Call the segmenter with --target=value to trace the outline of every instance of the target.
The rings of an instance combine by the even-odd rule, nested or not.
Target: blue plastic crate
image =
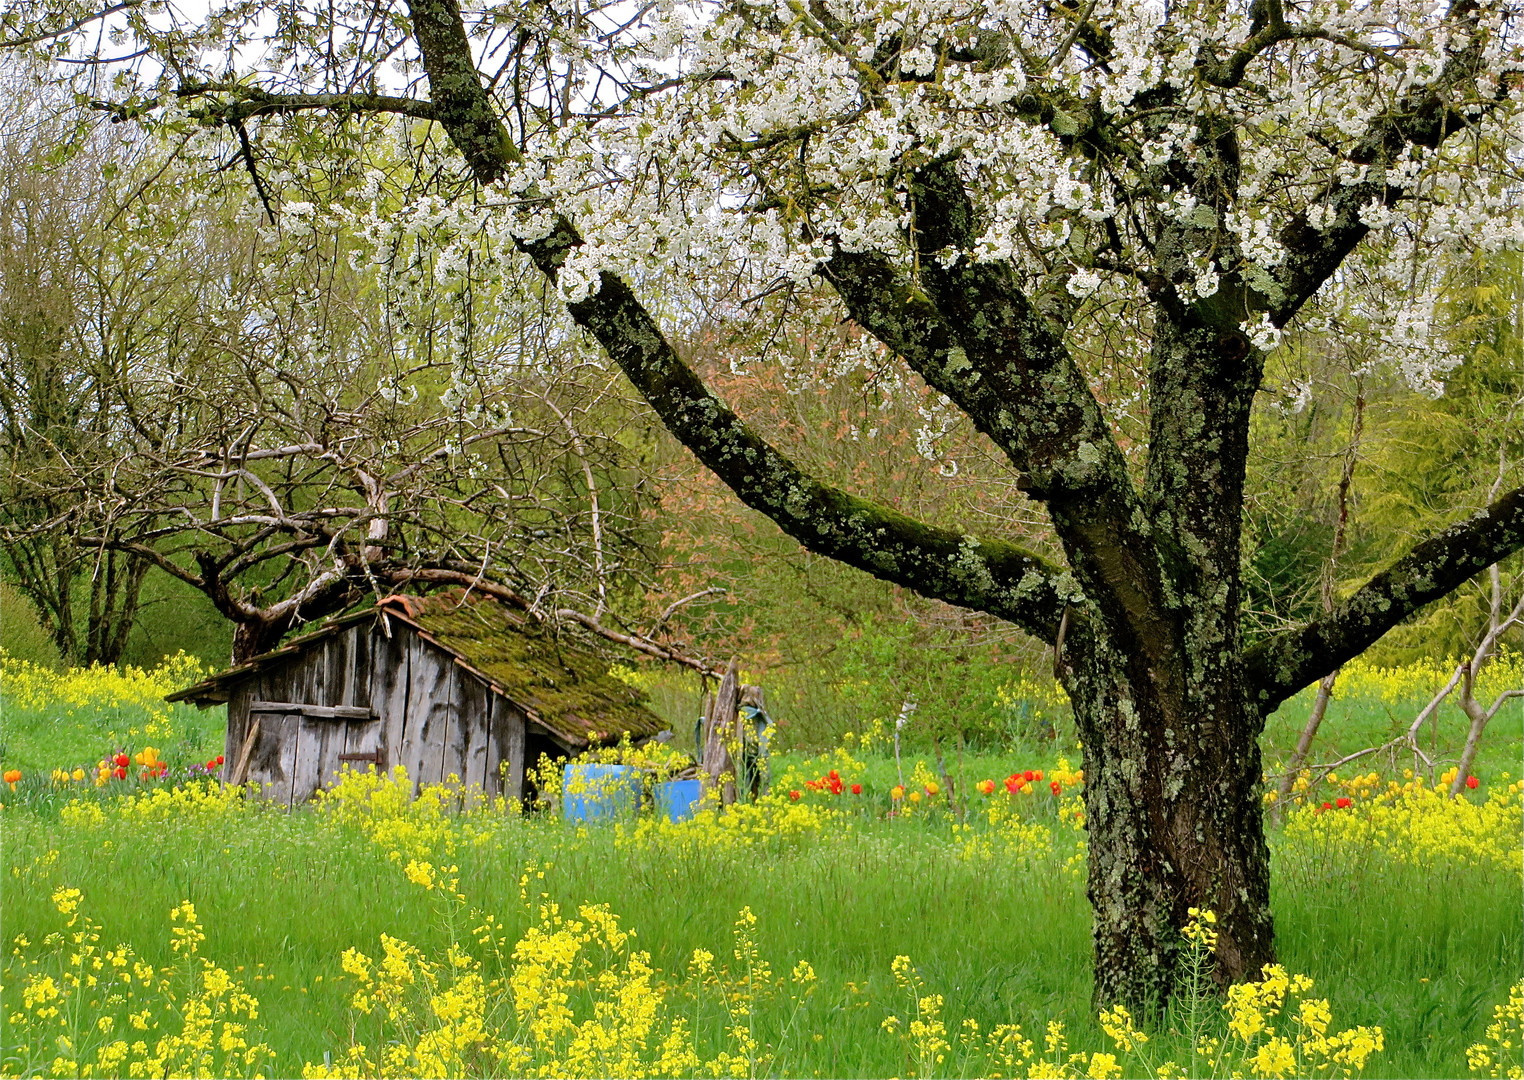
[[[641,772],[633,766],[590,764],[567,764],[563,774],[563,817],[567,820],[584,821],[607,820],[619,817],[633,816],[641,801]]]
[[[698,807],[702,793],[702,782],[697,779],[682,779],[655,784],[654,795],[656,810],[675,823],[691,818]]]

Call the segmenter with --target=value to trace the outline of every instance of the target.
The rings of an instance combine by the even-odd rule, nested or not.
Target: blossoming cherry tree
[[[1373,352],[1431,391],[1455,361],[1434,325],[1447,269],[1458,256],[1520,247],[1520,8],[1507,0],[1144,0],[660,0],[644,6],[486,0],[467,14],[452,0],[338,3],[241,3],[192,26],[146,8],[112,16],[147,58],[109,90],[118,113],[237,133],[249,165],[258,146],[351,163],[361,183],[329,186],[324,214],[437,239],[441,221],[456,230],[458,248],[531,263],[676,436],[743,499],[812,550],[949,603],[996,614],[1051,645],[1083,739],[1098,1000],[1158,1001],[1169,994],[1190,909],[1215,910],[1220,977],[1250,978],[1274,958],[1257,739],[1267,715],[1291,694],[1368,647],[1397,622],[1524,544],[1524,489],[1507,490],[1472,517],[1428,538],[1321,618],[1245,646],[1240,633],[1242,521],[1251,406],[1285,333],[1364,326]],[[805,472],[711,392],[674,344],[683,319],[663,312],[661,281],[708,282],[725,273],[766,291],[828,287],[838,311],[968,416],[1048,517],[1064,558],[1053,562],[1005,536],[935,527]],[[1100,353],[1133,375],[1146,446],[1130,460],[1088,365]],[[396,189],[399,159],[460,174],[453,198],[419,204]],[[18,33],[46,42],[92,15],[52,5]],[[418,134],[429,123],[449,144]]]

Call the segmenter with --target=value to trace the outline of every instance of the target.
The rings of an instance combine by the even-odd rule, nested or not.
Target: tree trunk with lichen
[[[1268,861],[1261,802],[1260,712],[1248,701],[1240,656],[1240,543],[1249,405],[1260,377],[1263,355],[1240,338],[1221,335],[1210,322],[1192,317],[1157,321],[1151,379],[1169,392],[1150,417],[1152,454],[1141,494],[1149,539],[1160,554],[1155,599],[1147,618],[1103,602],[1089,602],[1059,661],[1084,746],[1090,897],[1095,913],[1095,988],[1098,1001],[1163,1002],[1170,994],[1183,944],[1180,933],[1191,907],[1214,910],[1218,918],[1217,977],[1225,982],[1251,978],[1274,959]],[[1077,548],[1068,551],[1089,596],[1107,597],[1103,566],[1090,567],[1097,556]]]
[[[1088,837],[1088,896],[1094,910],[1095,992],[1097,1002],[1161,1003],[1169,997],[1184,943],[1179,933],[1192,907],[1211,909],[1218,916],[1217,976],[1227,982],[1253,977],[1274,958],[1269,893],[1269,861],[1258,794],[1261,765],[1256,724],[1231,685],[1205,697],[1176,695],[1183,671],[1158,680],[1103,643],[1093,641],[1066,654],[1064,678],[1084,748],[1086,826]]]

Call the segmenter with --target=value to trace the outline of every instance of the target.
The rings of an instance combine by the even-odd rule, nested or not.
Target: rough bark
[[[1218,916],[1219,937],[1217,975],[1225,982],[1251,977],[1274,958],[1269,896],[1269,861],[1258,797],[1261,763],[1256,737],[1259,727],[1244,708],[1233,718],[1221,705],[1210,715],[1183,710],[1161,699],[1149,681],[1128,677],[1135,665],[1107,643],[1091,640],[1066,652],[1071,662],[1066,678],[1085,751],[1089,875],[1087,893],[1095,913],[1095,994],[1097,1002],[1122,1001],[1156,1005],[1169,999],[1181,953],[1181,933],[1189,907],[1211,908]]]
[[[739,670],[737,660],[732,658],[713,695],[707,696],[704,720],[704,737],[701,749],[700,775],[705,791],[719,790],[722,806],[736,802],[736,768],[731,751],[739,708]]]

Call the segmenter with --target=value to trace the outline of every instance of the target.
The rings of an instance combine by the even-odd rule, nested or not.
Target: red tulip
[[[832,780],[839,780],[839,774],[837,770],[833,769],[828,772],[828,778]]]
[[[130,757],[125,753],[119,753],[113,758],[114,764],[118,767],[125,767],[130,764]]]
[[[1479,786],[1479,780],[1474,776],[1469,776],[1465,782],[1466,788],[1474,790]]]
[[[1015,794],[1021,785],[1022,781],[1018,776],[1013,774],[1004,781],[1004,785],[1009,794]]]
[[[1027,782],[1031,782],[1038,778],[1037,777],[1032,770],[1027,770],[1022,773],[1022,779]]]
[[[1347,797],[1341,797],[1336,800],[1336,804],[1338,808],[1346,808],[1352,805],[1352,800]]]
[[[225,763],[225,759],[223,755],[219,754],[215,759],[216,764],[219,766],[223,765]]]
[[[127,770],[125,766],[118,766],[113,773],[116,779],[125,780],[127,775]]]
[[[802,793],[797,790],[792,790],[788,793],[791,800],[798,801],[802,797]]]
[[[1055,796],[1061,795],[1062,789],[1060,782],[1056,780],[1053,780],[1050,785],[1052,792]]]
[[[862,795],[862,785],[859,783],[854,783],[851,787],[851,793],[854,795]]]

